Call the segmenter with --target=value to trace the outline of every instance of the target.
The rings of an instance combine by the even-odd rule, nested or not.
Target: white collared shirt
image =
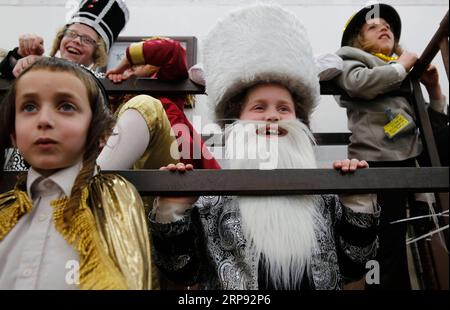
[[[75,179],[81,167],[81,162],[62,170],[61,170],[46,178],[31,168],[27,176],[27,195],[33,199],[33,209],[23,216],[0,243],[0,289],[23,289],[27,290],[42,289],[78,289],[76,284],[79,262],[79,255],[64,239],[56,229],[53,220],[53,208],[50,202],[65,196],[69,197]]]

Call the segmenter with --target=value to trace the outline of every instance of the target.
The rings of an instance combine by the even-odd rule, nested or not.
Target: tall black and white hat
[[[81,0],[78,11],[73,15],[67,24],[80,23],[85,24],[93,28],[102,38],[106,42],[107,52],[125,26],[129,19],[129,11],[124,0]]]

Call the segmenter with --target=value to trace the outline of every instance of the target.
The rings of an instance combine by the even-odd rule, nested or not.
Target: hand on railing
[[[120,83],[127,79],[131,77],[150,77],[159,70],[159,67],[154,66],[150,65],[142,65],[132,66],[128,61],[126,57],[125,57],[116,68],[111,69],[106,72],[106,77],[114,83]]]
[[[123,57],[119,64],[114,68],[107,71],[105,75],[108,79],[109,79],[114,83],[120,83],[124,80],[125,80],[130,76],[128,76],[124,74],[127,70],[131,68],[132,66],[128,60],[127,57]]]
[[[160,197],[160,203],[164,202],[165,203],[175,203],[180,204],[191,205],[195,203],[197,201],[198,197]],[[174,172],[184,173],[187,171],[191,171],[194,169],[192,164],[177,163],[176,165],[174,164],[170,164],[166,166],[160,168],[160,170],[162,170]]]
[[[377,194],[339,194],[339,199],[344,206],[351,209],[353,212],[373,214],[377,211]],[[369,164],[364,160],[361,161],[357,159],[346,159],[342,160],[337,160],[333,162],[333,169],[339,170],[343,173],[356,171],[357,169],[361,169],[368,168]]]
[[[401,64],[402,64],[406,71],[407,72],[409,72],[413,66],[414,66],[418,59],[418,55],[415,53],[404,51],[398,59],[397,62]]]
[[[430,64],[420,78],[421,83],[423,83],[426,88],[431,100],[441,100],[443,99],[443,95],[441,89],[439,81],[439,74],[436,66],[432,64]]]
[[[193,204],[197,201],[198,197],[160,197],[155,200],[154,205],[152,212],[156,221],[163,224],[168,223],[175,222],[183,218],[187,210],[191,209]],[[167,166],[161,167],[160,170],[183,173],[187,171],[192,171],[194,167],[190,164],[186,165],[182,163],[175,164],[170,164]]]
[[[333,163],[333,168],[342,172],[352,172],[358,170],[356,169],[361,169],[368,168],[369,164],[364,160],[361,161],[357,159],[346,159],[342,160],[335,160]]]

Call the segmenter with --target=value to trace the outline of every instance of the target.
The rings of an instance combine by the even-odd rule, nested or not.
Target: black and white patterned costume
[[[150,222],[153,238],[157,265],[164,274],[173,281],[190,285],[199,282],[201,289],[258,289],[258,265],[259,259],[248,245],[241,229],[241,217],[236,197],[200,197],[194,208],[187,211],[181,220],[166,224],[160,224],[150,217]],[[345,280],[359,279],[368,271],[365,267],[366,262],[375,256],[378,244],[376,229],[378,214],[357,213],[342,205],[337,196],[331,195],[319,196],[320,211],[326,224],[317,232],[318,249],[313,255],[311,271],[312,279],[309,289],[324,290],[341,289]]]

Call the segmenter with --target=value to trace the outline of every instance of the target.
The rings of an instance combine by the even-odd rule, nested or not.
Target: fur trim
[[[226,110],[229,99],[245,89],[261,82],[274,82],[282,84],[290,90],[294,96],[300,98],[300,102],[296,102],[300,110],[304,111],[308,119],[314,107],[318,104],[320,92],[319,81],[310,43],[304,27],[295,15],[277,5],[257,4],[233,12],[218,22],[208,35],[205,41],[203,50],[206,82],[206,90],[209,104],[216,109],[216,116],[219,120],[225,116],[218,111]]]

